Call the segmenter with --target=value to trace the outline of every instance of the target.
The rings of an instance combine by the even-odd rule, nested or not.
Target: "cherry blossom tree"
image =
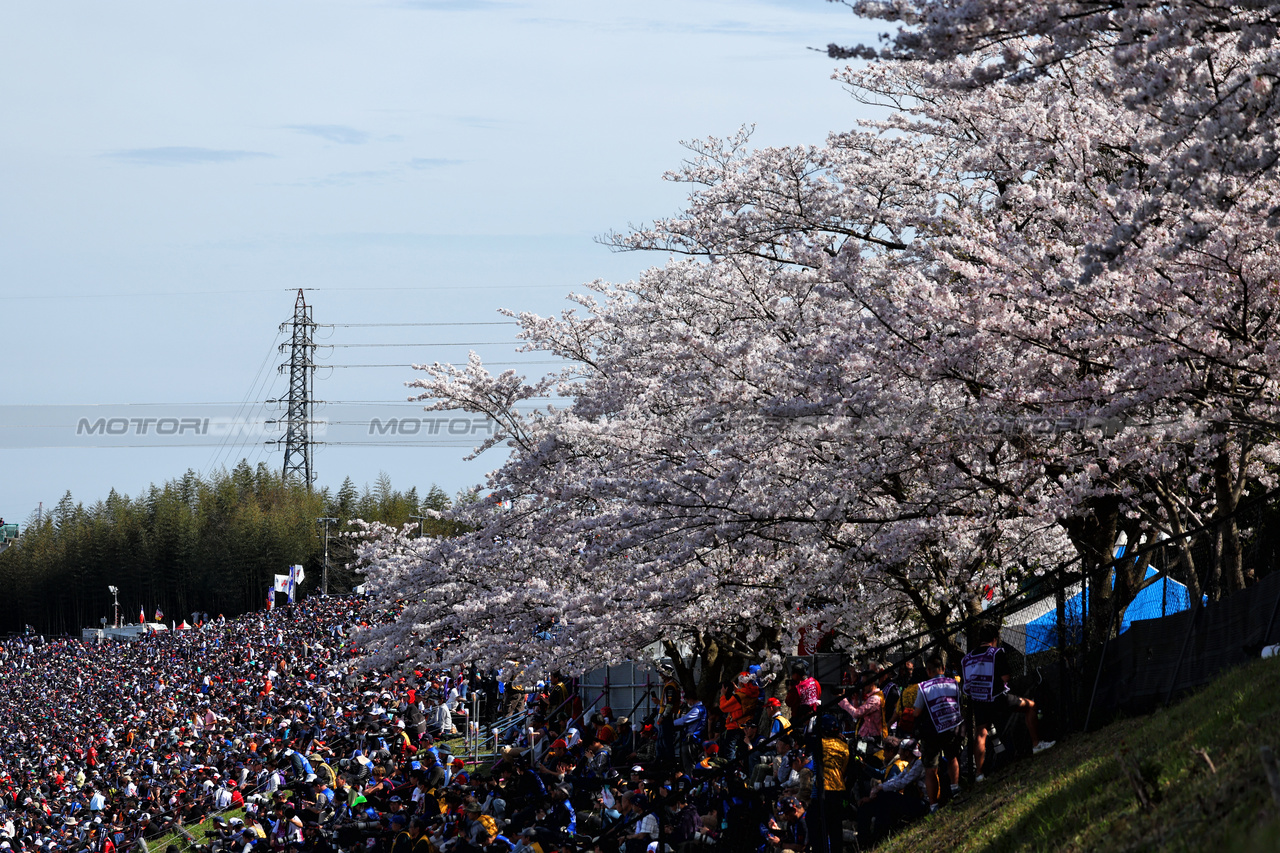
[[[1091,247],[1086,268],[1090,274],[1140,243],[1147,228],[1173,226],[1180,236],[1169,248],[1180,251],[1209,236],[1197,214],[1223,212],[1243,205],[1249,215],[1267,218],[1273,228],[1280,225],[1280,207],[1273,198],[1260,198],[1247,190],[1275,170],[1280,154],[1280,93],[1275,85],[1280,69],[1280,54],[1273,48],[1280,28],[1280,3],[1270,0],[1070,0],[1048,3],[1028,3],[1011,0],[828,0],[846,4],[859,16],[899,23],[896,33],[883,35],[881,46],[827,47],[831,57],[876,57],[946,63],[956,57],[982,57],[950,81],[950,85],[981,88],[995,81],[1029,81],[1050,70],[1100,60],[1108,66],[1104,94],[1114,108],[1130,110],[1154,121],[1157,130],[1142,140],[1142,164],[1121,172],[1116,188],[1143,187],[1139,205],[1115,205],[1115,221],[1105,240]]]
[[[1030,575],[1058,572],[1073,550],[1086,569],[1093,601],[1121,610],[1143,584],[1143,564],[1110,569],[1110,552],[1121,530],[1134,542],[1218,522],[1224,558],[1206,572],[1211,595],[1247,584],[1233,513],[1249,488],[1270,487],[1277,460],[1277,251],[1262,210],[1276,197],[1274,174],[1233,186],[1230,204],[1208,205],[1201,190],[1186,195],[1177,216],[1151,217],[1101,266],[1098,252],[1138,210],[1174,209],[1169,184],[1146,179],[1181,154],[1187,138],[1170,136],[1159,111],[1134,109],[1122,94],[1126,71],[1105,51],[1081,50],[1039,64],[1035,75],[960,86],[1008,58],[1003,53],[880,63],[841,76],[856,96],[894,107],[890,118],[831,136],[825,146],[750,150],[748,134],[690,144],[691,160],[668,177],[692,187],[684,213],[611,240],[620,248],[666,251],[674,259],[626,284],[595,283],[559,318],[517,315],[527,347],[561,356],[566,368],[537,381],[487,372],[475,356],[465,368],[433,364],[413,384],[430,407],[488,414],[498,430],[480,451],[506,444],[512,455],[488,480],[489,495],[456,516],[473,532],[450,540],[417,540],[407,531],[377,530],[364,549],[379,595],[408,599],[404,621],[367,638],[376,653],[393,660],[420,654],[412,638],[462,634],[453,656],[538,668],[585,669],[606,661],[666,654],[703,666],[703,694],[744,659],[766,660],[793,646],[798,630],[821,620],[852,650],[978,612],[983,588],[1011,592]],[[1223,32],[1210,46],[1221,67],[1258,67],[1258,50]],[[1000,43],[1016,56],[1049,56],[1042,37]],[[1203,185],[1235,180],[1231,172],[1204,170]],[[531,407],[551,392],[565,398],[564,406]],[[1188,558],[1184,578],[1200,577]]]

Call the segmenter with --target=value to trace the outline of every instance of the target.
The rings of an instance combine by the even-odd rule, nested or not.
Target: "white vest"
[[[965,692],[976,702],[992,702],[996,696],[1005,692],[1005,685],[995,685],[995,660],[1000,647],[984,646],[964,656],[962,666]]]
[[[954,679],[943,675],[920,683],[919,689],[936,732],[941,734],[955,729],[962,722],[962,712],[959,700],[959,689]]]

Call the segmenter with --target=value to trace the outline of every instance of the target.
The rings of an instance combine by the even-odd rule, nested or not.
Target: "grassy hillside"
[[[1117,722],[1099,731],[1065,740],[1041,755],[1020,762],[975,787],[964,800],[907,829],[879,848],[890,853],[998,853],[1002,851],[1188,851],[1224,853],[1280,850],[1280,809],[1275,806],[1258,753],[1263,744],[1280,753],[1280,657],[1235,669],[1198,694],[1151,716]],[[1149,809],[1140,804],[1134,776],[1151,801]],[[1215,770],[1197,750],[1204,750]]]

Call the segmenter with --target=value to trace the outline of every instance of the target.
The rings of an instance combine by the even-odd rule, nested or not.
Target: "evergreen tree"
[[[303,565],[307,575],[302,594],[318,591],[322,579],[324,538],[316,519],[327,515],[341,520],[329,533],[329,591],[345,594],[364,579],[350,568],[352,544],[343,534],[357,518],[402,526],[421,511],[417,488],[398,492],[385,472],[361,494],[347,477],[335,495],[306,489],[260,463],[255,469],[243,460],[232,469],[203,478],[191,470],[134,498],[111,489],[105,499],[84,506],[68,492],[41,521],[30,518],[18,543],[0,554],[0,582],[7,593],[0,602],[0,630],[21,631],[27,623],[48,634],[76,633],[114,616],[109,586],[118,586],[121,621],[133,622],[141,605],[149,619],[157,606],[174,619],[196,611],[231,616],[261,607],[274,575],[297,563]],[[433,509],[447,509],[448,499],[433,485],[427,499]],[[447,535],[453,528],[438,521],[428,535]]]

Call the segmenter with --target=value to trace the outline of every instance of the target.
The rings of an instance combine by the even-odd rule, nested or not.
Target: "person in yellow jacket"
[[[849,759],[849,747],[837,733],[838,724],[833,715],[824,715],[819,721],[820,736],[815,757],[815,765],[821,764],[821,776],[815,780],[815,788],[821,786],[821,807],[813,809],[816,820],[810,827],[812,850],[824,853],[843,853],[843,818],[846,783],[845,774]]]

